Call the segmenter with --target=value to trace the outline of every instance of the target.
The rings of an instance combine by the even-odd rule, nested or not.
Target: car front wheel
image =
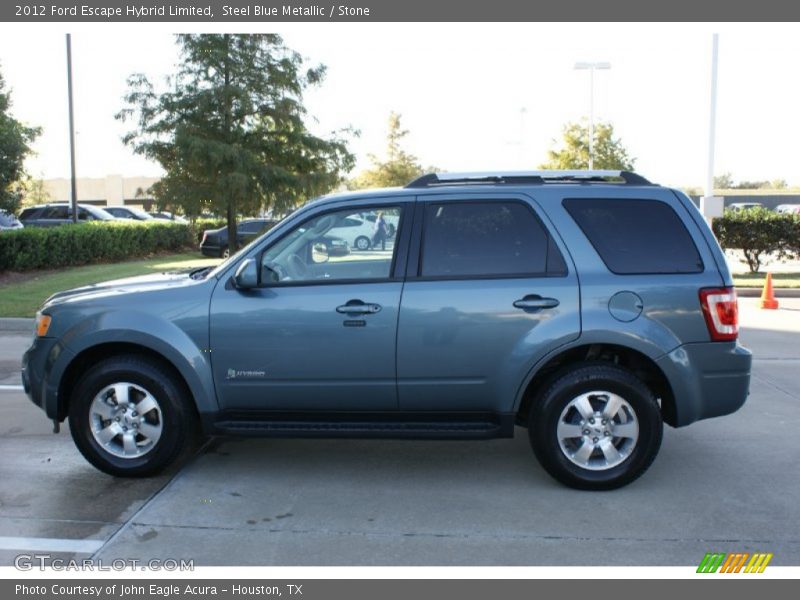
[[[370,239],[364,236],[359,236],[355,241],[355,247],[357,250],[364,251],[369,250],[371,246],[371,242]]]
[[[111,475],[136,477],[155,474],[176,460],[183,450],[190,451],[198,437],[198,423],[196,414],[184,390],[170,370],[160,363],[145,357],[132,355],[109,358],[96,364],[78,381],[71,398],[69,416],[70,429],[74,442],[85,458],[97,468]]]
[[[601,363],[591,363],[568,368],[551,378],[531,409],[529,417],[529,436],[535,455],[548,473],[563,484],[577,489],[604,490],[619,488],[635,480],[647,470],[654,460],[660,447],[663,427],[659,405],[651,390],[631,372],[618,366]]]

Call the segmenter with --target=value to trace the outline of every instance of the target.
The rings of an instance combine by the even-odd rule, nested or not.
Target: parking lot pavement
[[[620,490],[602,493],[579,492],[557,485],[536,463],[522,429],[514,439],[477,442],[322,440],[216,439],[180,470],[151,480],[117,480],[95,471],[75,450],[66,431],[54,436],[42,414],[19,392],[0,390],[0,564],[11,564],[14,556],[36,545],[54,556],[195,559],[195,564],[356,565],[696,565],[706,552],[773,552],[773,565],[800,565],[800,478],[796,477],[800,445],[800,386],[796,383],[800,360],[800,299],[781,299],[780,311],[758,311],[756,299],[741,299],[742,342],[755,351],[751,396],[742,410],[728,417],[701,422],[680,430],[666,428],[662,451],[651,469],[638,481]],[[13,346],[20,355],[29,338],[0,337],[1,361]],[[82,548],[69,545],[77,540],[90,542]]]
[[[30,345],[31,339],[31,334],[25,334],[6,332],[0,331],[0,385],[17,385],[21,384],[20,367],[21,356],[24,350]]]

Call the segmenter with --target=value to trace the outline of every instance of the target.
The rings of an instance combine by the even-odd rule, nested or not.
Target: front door
[[[403,202],[391,204],[325,212],[303,222],[268,247],[260,257],[261,287],[244,291],[219,283],[212,297],[210,334],[211,358],[220,408],[231,410],[332,411],[353,410],[374,411],[397,409],[395,348],[402,279],[396,275],[394,262],[401,242],[399,236],[378,247],[358,251],[336,235],[336,226],[361,213],[373,214],[379,219],[403,216]]]

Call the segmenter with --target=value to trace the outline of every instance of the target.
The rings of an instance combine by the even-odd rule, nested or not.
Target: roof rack
[[[572,182],[581,183],[623,183],[627,185],[653,185],[650,181],[633,172],[618,170],[543,170],[541,171],[479,172],[457,173],[433,173],[424,175],[407,184],[405,188],[423,188],[447,185],[493,184],[535,184]]]

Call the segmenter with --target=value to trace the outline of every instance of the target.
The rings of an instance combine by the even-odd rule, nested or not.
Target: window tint
[[[459,202],[430,205],[426,207],[421,275],[429,277],[449,277],[547,274],[549,264],[560,274],[566,273],[565,265],[555,244],[551,243],[548,233],[530,209],[520,203],[506,202],[490,202],[485,203]],[[548,253],[554,254],[548,262]]]
[[[696,273],[703,271],[703,262],[689,233],[673,209],[664,202],[648,200],[610,199],[566,199],[562,203],[587,237],[611,272],[619,274],[645,274]]]
[[[69,219],[68,206],[51,206],[44,209],[42,215],[38,218],[47,219]]]
[[[366,209],[364,214],[373,216],[373,224],[364,224],[351,209],[326,213],[301,224],[265,251],[261,260],[261,282],[268,285],[272,284],[306,282],[327,282],[341,280],[382,280],[390,277],[396,248],[396,236],[389,232],[388,224],[394,224],[395,231],[401,216],[401,207],[393,206],[374,210]],[[354,228],[350,222],[357,222],[361,227]]]
[[[25,208],[20,214],[20,219],[29,219],[34,217],[41,210],[38,208]]]

